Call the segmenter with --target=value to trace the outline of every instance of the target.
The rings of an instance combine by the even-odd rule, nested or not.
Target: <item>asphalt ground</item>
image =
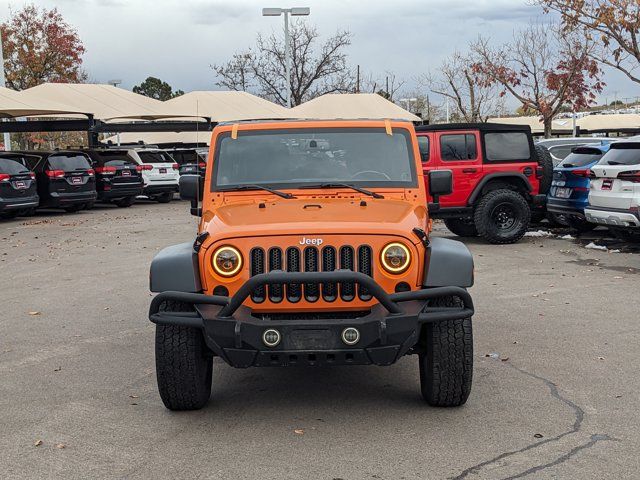
[[[467,242],[475,257],[476,269],[474,333],[475,363],[473,390],[466,406],[455,409],[429,408],[419,394],[417,358],[407,357],[391,367],[343,367],[240,370],[215,362],[212,402],[202,411],[173,413],[164,408],[157,393],[154,364],[154,326],[147,321],[149,264],[155,253],[164,246],[193,239],[196,223],[184,201],[170,204],[140,203],[128,209],[102,208],[73,215],[53,212],[0,223],[0,478],[307,479],[498,479],[507,478],[612,479],[640,478],[640,376],[637,369],[640,358],[640,249],[605,238],[606,232],[597,231],[579,239],[558,238],[567,232],[558,231],[551,237],[528,236],[516,245],[492,246],[475,239]],[[593,241],[610,249],[606,251],[584,247]],[[436,235],[451,235],[437,224]]]

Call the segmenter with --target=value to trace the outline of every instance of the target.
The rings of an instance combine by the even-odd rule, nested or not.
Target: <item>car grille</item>
[[[290,247],[283,251],[279,246],[266,249],[257,247],[252,249],[250,253],[250,272],[251,276],[274,271],[303,272],[333,271],[339,269],[357,271],[369,276],[373,276],[373,255],[372,248],[366,244],[357,247],[349,246],[325,246],[321,248],[310,246],[300,249],[296,247]],[[254,290],[251,296],[252,301],[256,303],[262,303],[268,298],[270,302],[277,303],[285,300],[291,303],[299,302],[303,298],[308,302],[315,302],[321,299],[326,302],[332,302],[339,298],[347,302],[353,301],[357,297],[363,301],[371,300],[371,294],[364,288],[357,286],[352,282],[324,282],[322,283],[303,283],[271,284],[259,287]]]

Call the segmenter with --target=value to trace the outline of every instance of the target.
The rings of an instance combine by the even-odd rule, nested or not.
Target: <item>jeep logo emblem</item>
[[[319,238],[310,238],[302,237],[302,238],[299,242],[300,245],[312,245],[319,246],[323,244],[323,239]]]

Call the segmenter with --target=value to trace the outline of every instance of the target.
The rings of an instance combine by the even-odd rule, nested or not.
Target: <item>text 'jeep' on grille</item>
[[[210,398],[214,355],[233,367],[317,365],[391,365],[406,354],[418,354],[422,395],[431,406],[455,406],[464,404],[470,392],[472,375],[472,301],[467,289],[473,285],[473,259],[462,242],[430,237],[431,223],[427,209],[427,192],[434,198],[451,193],[452,171],[432,170],[425,180],[413,125],[405,121],[377,120],[302,120],[247,122],[216,125],[213,132],[205,176],[184,174],[180,179],[180,196],[191,201],[191,213],[201,218],[196,240],[161,250],[151,265],[151,290],[158,293],[151,302],[150,320],[156,324],[156,366],[160,395],[167,408],[178,410],[202,408]]]

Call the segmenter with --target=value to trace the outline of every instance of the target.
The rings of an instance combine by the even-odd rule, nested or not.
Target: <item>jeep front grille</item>
[[[373,276],[373,249],[365,244],[356,248],[349,246],[342,246],[338,248],[333,246],[325,246],[321,248],[310,246],[300,249],[296,247],[288,247],[284,253],[278,246],[270,248],[266,251],[260,247],[254,248],[250,252],[250,272],[251,276],[273,271],[301,272],[333,271],[337,268],[361,272],[366,275]],[[296,303],[302,298],[309,302],[316,302],[321,298],[326,302],[333,302],[339,297],[344,301],[352,301],[356,296],[365,302],[372,298],[365,288],[359,288],[356,293],[356,285],[352,282],[325,282],[298,284],[294,283],[282,284],[270,284],[267,288],[263,286],[255,289],[251,296],[254,303],[261,303],[268,297],[271,302],[277,303],[286,298],[287,302]]]

